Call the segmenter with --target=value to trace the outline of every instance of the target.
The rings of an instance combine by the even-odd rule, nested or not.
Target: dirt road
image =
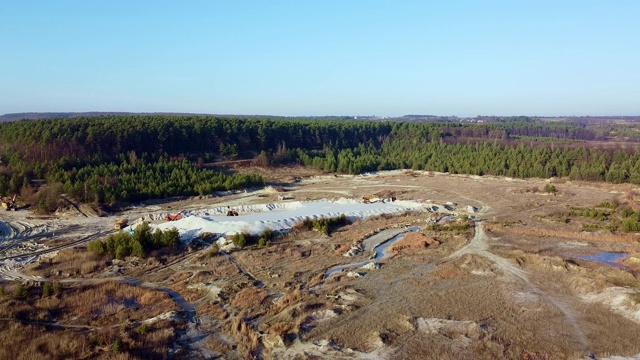
[[[522,269],[506,259],[494,254],[490,250],[489,242],[491,240],[484,231],[481,219],[475,222],[475,233],[473,238],[464,246],[447,257],[445,261],[453,261],[465,255],[474,255],[481,256],[493,262],[506,276],[520,280],[528,288],[531,293],[536,295],[545,300],[559,310],[564,316],[567,322],[573,329],[575,338],[581,345],[583,350],[591,357],[592,353],[589,349],[589,342],[582,328],[576,315],[564,301],[543,291],[531,282],[525,270]]]

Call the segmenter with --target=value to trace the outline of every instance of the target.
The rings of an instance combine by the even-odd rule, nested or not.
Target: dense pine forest
[[[592,127],[576,122],[544,122],[524,117],[503,118],[491,123],[478,124],[332,120],[236,118],[142,115],[20,121],[0,123],[0,195],[33,193],[33,179],[42,179],[49,185],[38,195],[37,202],[43,208],[50,207],[59,193],[65,193],[81,201],[103,204],[185,195],[207,194],[217,190],[228,190],[263,184],[264,180],[258,176],[223,173],[202,166],[220,160],[254,159],[258,165],[284,165],[296,163],[326,171],[353,174],[370,171],[404,168],[479,175],[490,174],[524,178],[562,176],[584,180],[640,183],[640,157],[633,146],[612,146],[607,140],[616,127]]]

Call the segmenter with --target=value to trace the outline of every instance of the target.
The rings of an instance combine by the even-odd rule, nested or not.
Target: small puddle
[[[385,257],[387,248],[394,243],[404,237],[410,232],[416,232],[421,229],[418,227],[412,227],[407,231],[397,235],[389,239],[383,241],[375,246],[373,250],[375,253],[375,257],[372,259],[374,263],[378,263],[380,261]],[[325,279],[335,273],[343,270],[361,267],[371,262],[371,260],[361,262],[339,265],[328,269],[325,273]]]
[[[565,254],[568,256],[583,260],[601,263],[605,264],[622,269],[626,269],[626,266],[618,263],[630,255],[626,253],[605,252],[601,252],[593,255],[583,255]]]

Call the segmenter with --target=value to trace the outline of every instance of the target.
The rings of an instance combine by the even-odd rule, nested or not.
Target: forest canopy
[[[261,176],[223,173],[201,166],[213,161],[261,158],[260,164],[299,164],[331,172],[355,174],[370,171],[404,168],[481,175],[490,174],[524,178],[537,177],[567,176],[573,179],[640,183],[640,157],[634,149],[593,146],[594,140],[606,140],[607,133],[580,123],[564,122],[544,122],[525,117],[507,118],[497,122],[480,124],[332,120],[239,118],[145,115],[131,115],[21,121],[0,123],[0,196],[18,193],[29,187],[33,179],[43,179],[48,184],[57,184],[56,188],[84,202],[109,203],[184,195],[203,195],[219,190],[228,190],[265,184]]]

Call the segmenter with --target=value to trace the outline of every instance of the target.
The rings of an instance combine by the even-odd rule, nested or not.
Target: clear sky
[[[425,114],[471,116],[476,115],[640,115],[640,0],[492,0],[390,1],[366,0],[218,1],[108,0],[52,1],[0,0],[0,112],[87,111],[180,112],[234,114],[311,115],[386,115]]]

